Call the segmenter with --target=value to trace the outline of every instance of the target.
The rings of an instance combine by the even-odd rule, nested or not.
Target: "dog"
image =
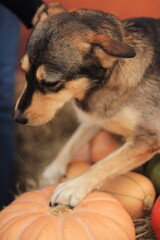
[[[83,175],[58,185],[51,198],[50,205],[67,205],[73,208],[91,191],[99,188],[102,183],[139,166],[143,164],[160,151],[160,27],[160,19],[144,18],[133,18],[120,21],[115,15],[97,10],[81,9],[69,12],[58,3],[52,5],[41,12],[38,22],[32,32],[27,45],[25,54],[21,62],[22,69],[26,72],[26,86],[16,104],[15,120],[20,123],[33,126],[44,124],[54,117],[67,101],[71,101],[80,122],[79,126],[57,157],[44,171],[40,183],[45,185],[54,183],[65,174],[66,168],[74,153],[87,142],[101,129],[108,131],[113,134],[122,136],[125,140],[124,144],[116,151],[95,164]]]

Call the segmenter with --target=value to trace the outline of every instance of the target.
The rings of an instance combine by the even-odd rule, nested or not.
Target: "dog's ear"
[[[52,15],[57,14],[63,12],[67,12],[67,10],[58,2],[51,2],[53,3],[45,4],[41,5],[40,7],[37,11],[32,21],[32,24],[35,25],[36,25],[36,23],[43,20],[49,16]]]
[[[51,2],[53,3],[49,3],[48,6],[48,11],[47,9],[48,15],[51,15],[63,12],[67,12],[67,11],[63,6],[63,5],[58,2]]]
[[[133,48],[126,43],[121,41],[116,40],[107,36],[103,34],[93,33],[95,32],[90,32],[87,36],[87,42],[89,46],[90,44],[90,54],[92,58],[97,59],[101,63],[103,67],[110,67],[112,64],[115,58],[132,58],[136,56],[136,54],[134,48]],[[112,56],[110,59],[109,56]]]
[[[108,36],[101,34],[96,33],[91,31],[87,34],[86,35],[86,41],[81,42],[80,47],[80,51],[84,54],[86,54],[90,56],[95,62],[97,61],[105,68],[111,67],[114,64],[112,63],[118,59],[116,58],[132,58],[136,56],[136,53],[133,47],[129,46],[127,43],[113,39]]]
[[[93,47],[96,46],[100,48],[105,52],[110,55],[114,57],[125,58],[131,58],[135,57],[136,54],[134,48],[128,45],[127,43],[116,40],[113,39],[105,35],[101,34],[95,34],[91,36],[90,35],[88,40],[92,45]]]

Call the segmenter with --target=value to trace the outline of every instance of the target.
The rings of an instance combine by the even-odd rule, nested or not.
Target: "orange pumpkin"
[[[102,131],[96,135],[91,141],[91,154],[90,152],[91,161],[95,163],[96,162],[102,159],[116,150],[121,146],[119,142],[109,133],[105,131]]]
[[[68,167],[66,172],[66,176],[61,178],[59,181],[61,183],[73,178],[77,177],[83,174],[84,173],[90,168],[91,164],[87,162],[85,162],[78,160],[74,159],[76,160],[72,160],[74,161],[70,163]]]
[[[73,157],[72,161],[80,161],[78,160],[86,162],[90,162],[90,144],[91,146],[90,142],[89,142],[85,144]]]
[[[90,164],[86,162],[80,161],[77,161],[73,162],[69,165],[67,170],[66,175],[69,179],[77,177],[81,175],[85,172],[90,168],[91,164]]]
[[[59,239],[67,240],[87,240],[91,239],[98,240],[135,240],[135,232],[133,222],[128,214],[117,200],[109,194],[100,192],[92,192],[77,206],[73,209],[66,207],[49,207],[48,203],[55,186],[53,186],[49,186],[40,190],[29,192],[21,195],[11,204],[2,211],[0,213],[0,240],[61,240]]]
[[[123,175],[122,175],[103,185],[102,187],[98,190],[107,192],[111,194],[120,201],[123,206],[133,219],[139,218],[145,215],[145,213],[149,212],[151,209],[153,205],[155,199],[155,195],[156,195],[154,187],[152,183],[148,178],[141,174],[134,172],[129,172]]]

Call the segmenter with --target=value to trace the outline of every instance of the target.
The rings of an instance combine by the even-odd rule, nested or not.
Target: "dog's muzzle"
[[[24,124],[24,125],[28,123],[28,119],[25,117],[23,115],[20,111],[15,111],[14,116],[14,120],[19,123]]]

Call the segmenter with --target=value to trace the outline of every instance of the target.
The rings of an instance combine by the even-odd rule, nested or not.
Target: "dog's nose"
[[[25,118],[21,112],[15,112],[14,120],[19,123],[23,124],[27,124],[28,123],[28,119],[26,117]]]

